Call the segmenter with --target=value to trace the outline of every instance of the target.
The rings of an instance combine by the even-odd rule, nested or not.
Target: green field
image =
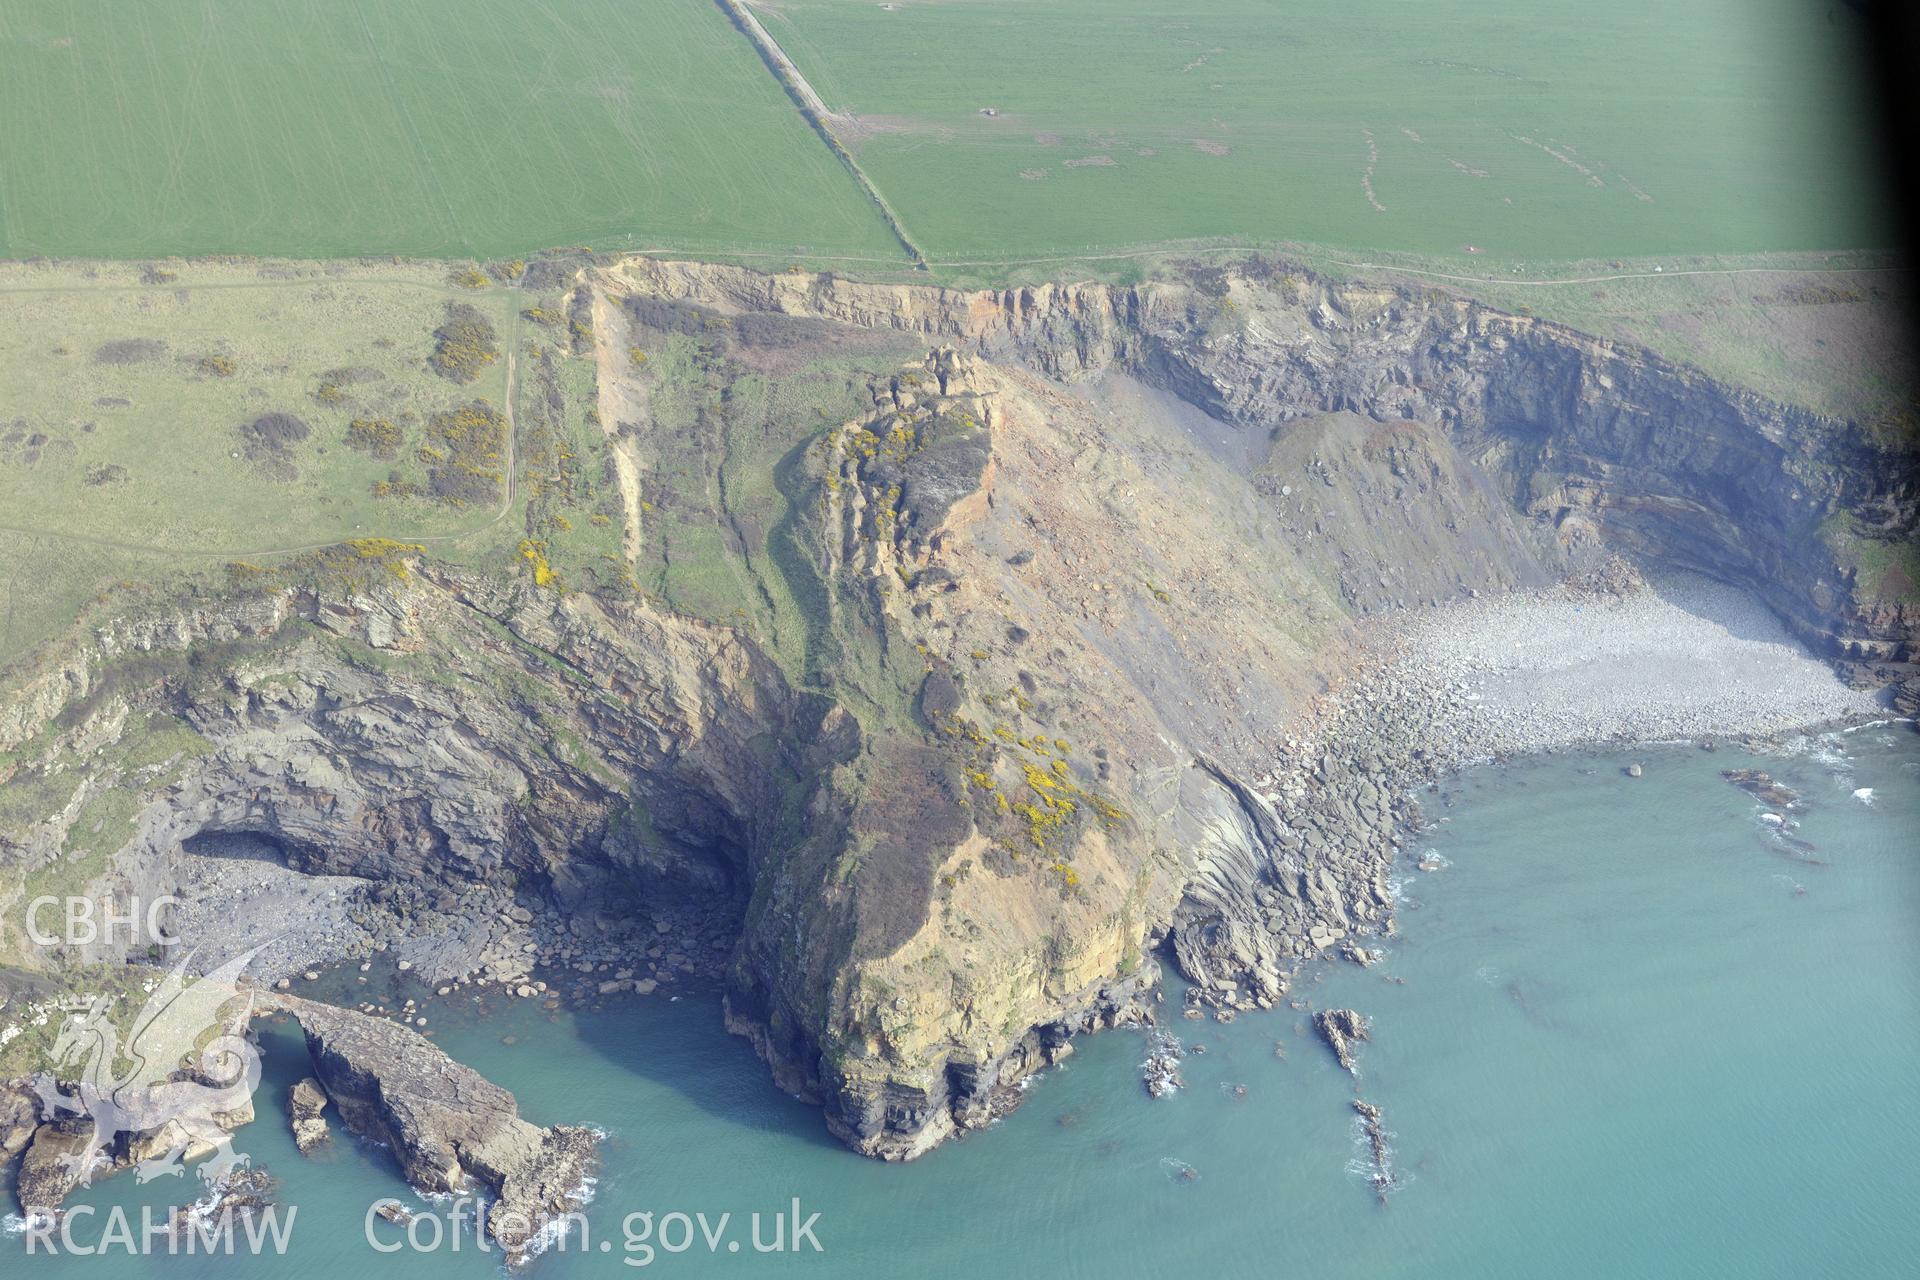
[[[833,112],[828,122],[938,271],[957,279],[1000,279],[1096,257],[1179,246],[1295,243],[1530,263],[1615,257],[1884,247],[1864,119],[1846,74],[1857,20],[1838,0],[1622,0],[1603,7],[1563,0],[1208,0],[757,0],[752,9]],[[905,256],[865,193],[713,0],[277,0],[11,0],[0,16],[0,258],[51,255],[129,258],[238,252],[306,258],[382,254],[487,258],[570,244],[898,273]]]
[[[471,291],[420,279],[260,281],[231,272],[206,272],[157,286],[61,273],[12,273],[0,296],[0,524],[15,532],[55,532],[124,547],[246,558],[260,550],[318,545],[368,533],[411,538],[443,535],[485,519],[502,499],[459,505],[420,499],[376,499],[371,487],[398,467],[413,471],[431,414],[479,399],[503,406],[506,360],[496,358],[464,385],[432,374],[427,363],[448,304],[478,307],[503,333],[512,323],[502,290]],[[394,423],[395,457],[379,458],[345,445],[354,420]],[[299,423],[284,440],[263,441],[249,435],[250,425],[272,414]]]
[[[1843,74],[1854,20],[1845,5],[1787,0],[1619,0],[1605,6],[1561,0],[1218,0],[1202,5],[1153,0],[768,0],[753,7],[840,120],[835,126],[935,263],[1006,262],[1189,240],[1301,241],[1462,256],[1469,244],[1502,261],[1874,246],[1887,237],[1872,215],[1865,123]]]
[[[479,568],[549,589],[648,597],[690,614],[752,626],[798,672],[813,645],[811,611],[794,596],[812,572],[794,557],[792,472],[802,445],[868,403],[867,377],[918,350],[917,340],[887,333],[823,343],[794,321],[789,346],[742,348],[723,319],[691,310],[666,330],[630,323],[613,302],[596,312],[567,277],[546,289],[519,263],[494,263],[488,272],[422,263],[171,262],[0,265],[0,670],[32,668],[36,652],[73,625],[175,603],[307,585],[347,591],[405,572],[406,559]],[[450,377],[440,364],[454,317],[472,309],[494,333],[468,377]],[[614,446],[638,468],[623,481]]]
[[[746,616],[797,669],[826,651],[793,540],[793,451],[900,351],[817,351],[804,373],[699,332],[643,332],[600,346],[548,275],[466,265],[562,242],[922,279],[856,179],[713,0],[200,0],[111,5],[94,0],[11,0],[0,12],[0,258],[93,258],[0,265],[0,666],[80,619],[152,598],[343,571],[318,545],[384,538],[558,585],[640,592],[702,617]],[[1136,278],[1238,245],[1272,246],[1326,273],[1450,290],[1651,348],[1757,390],[1895,433],[1912,430],[1911,359],[1898,340],[1905,278],[1848,249],[1881,243],[1862,119],[1839,75],[1854,32],[1848,7],[1777,0],[1627,0],[1597,9],[1555,0],[1378,0],[1374,5],[1214,0],[1201,11],[1159,0],[758,0],[753,10],[829,107],[826,121],[946,283],[1046,276]],[[450,306],[477,308],[498,345],[467,381],[433,369]]]
[[[513,257],[543,246],[657,247],[684,253],[748,253],[901,260],[901,250],[847,171],[809,129],[752,49],[710,0],[150,0],[8,0],[0,14],[0,258],[51,255],[124,258],[239,252],[305,258],[395,253],[447,257]]]
[[[500,409],[503,438],[510,352],[527,297],[501,285],[461,288],[434,267],[202,264],[157,268],[127,264],[12,266],[0,273],[0,664],[65,625],[102,590],[231,572],[226,566],[279,565],[304,552],[353,539],[395,539],[452,554],[504,521],[509,448],[480,444],[463,459],[475,466],[447,483],[462,456],[441,438],[476,403]],[[473,310],[495,330],[494,353],[461,381],[436,373],[432,361],[451,308]],[[355,447],[354,423],[383,424],[384,448]],[[508,520],[493,540],[513,545],[519,526]]]

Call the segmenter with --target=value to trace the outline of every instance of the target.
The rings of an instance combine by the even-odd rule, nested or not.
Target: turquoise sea
[[[1920,1226],[1920,734],[1891,725],[1803,742],[1779,756],[1673,746],[1618,756],[1549,758],[1471,772],[1429,799],[1440,824],[1422,841],[1451,865],[1431,873],[1405,867],[1400,929],[1379,969],[1340,964],[1302,979],[1295,994],[1316,1006],[1349,1005],[1374,1019],[1352,1081],[1293,1009],[1172,1028],[1208,1051],[1185,1061],[1186,1091],[1155,1102],[1139,1086],[1143,1038],[1127,1031],[1091,1037],[1002,1124],[901,1167],[852,1157],[826,1135],[816,1112],[777,1093],[744,1042],[723,1033],[716,1000],[652,998],[572,1017],[517,1004],[483,1015],[449,1000],[431,1010],[440,1044],[517,1093],[532,1119],[599,1124],[610,1133],[586,1237],[531,1263],[530,1276],[621,1275],[640,1269],[686,1275],[1220,1277],[1865,1277],[1912,1274]],[[304,1070],[298,1037],[272,1033],[259,1117],[237,1144],[282,1179],[281,1202],[299,1210],[281,1258],[26,1257],[18,1237],[0,1243],[6,1276],[483,1277],[499,1270],[498,1256],[459,1251],[376,1253],[364,1235],[369,1202],[390,1193],[431,1211],[398,1182],[384,1153],[341,1135],[327,1160],[301,1159],[286,1134],[285,1090]],[[1802,793],[1798,855],[1774,837],[1757,804],[1718,775],[1732,766],[1762,767]],[[1357,1092],[1383,1109],[1401,1185],[1383,1206],[1365,1183],[1365,1146],[1349,1102]],[[822,1252],[756,1253],[749,1216],[760,1212],[762,1242],[797,1196]],[[178,1199],[178,1183],[137,1187],[123,1177],[81,1196],[102,1211]],[[710,1248],[697,1223],[684,1253],[675,1213],[730,1216]],[[652,1212],[654,1232],[629,1246],[622,1220]],[[405,1235],[382,1221],[383,1244]]]

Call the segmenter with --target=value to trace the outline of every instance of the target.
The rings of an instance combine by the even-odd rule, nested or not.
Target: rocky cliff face
[[[1871,595],[1828,535],[1839,521],[1889,539],[1910,537],[1916,515],[1912,463],[1851,426],[1776,406],[1632,350],[1449,300],[1334,286],[1267,264],[1162,283],[971,293],[635,260],[584,276],[602,345],[679,326],[763,378],[811,353],[908,333],[924,354],[874,367],[855,415],[819,425],[777,463],[788,514],[734,513],[723,540],[743,588],[793,602],[792,641],[679,614],[659,601],[552,589],[414,558],[374,586],[304,584],[129,620],[81,640],[7,702],[0,747],[40,734],[40,755],[11,768],[48,799],[32,821],[0,834],[0,863],[18,890],[75,865],[121,888],[168,885],[183,842],[212,833],[261,837],[295,871],[418,886],[447,914],[504,893],[556,908],[635,910],[678,895],[739,921],[727,983],[728,1016],[789,1090],[822,1103],[832,1130],[865,1153],[906,1158],[1010,1105],[1020,1078],[1066,1053],[1076,1032],[1152,1018],[1156,955],[1168,956],[1217,1004],[1271,1004],[1301,962],[1384,924],[1390,834],[1407,809],[1346,760],[1303,747],[1334,710],[1364,618],[1460,595],[1549,582],[1616,546],[1751,586],[1825,652],[1874,664],[1910,661],[1915,614],[1904,598]],[[628,556],[661,536],[645,487],[671,446],[646,369],[608,356],[597,388],[629,503]],[[87,866],[89,795],[116,786],[139,799],[129,830]],[[163,726],[172,750],[133,751]]]
[[[612,876],[628,894],[678,888],[744,901],[751,852],[768,834],[753,815],[780,815],[808,742],[797,709],[777,670],[728,631],[580,596],[563,600],[487,579],[426,568],[409,581],[362,596],[289,591],[180,616],[176,628],[101,634],[58,678],[82,693],[73,706],[92,709],[48,792],[61,802],[42,822],[8,834],[10,860],[27,871],[58,860],[80,799],[98,789],[150,781],[154,772],[80,766],[91,751],[150,726],[124,720],[129,699],[160,715],[190,743],[140,800],[132,839],[114,853],[117,875],[133,885],[165,886],[167,863],[185,839],[219,833],[263,836],[296,871],[416,883],[454,897],[486,884],[538,884],[563,905],[604,889]],[[197,674],[155,660],[193,647],[206,632],[241,635],[214,669]]]
[[[1221,422],[1266,433],[1321,414],[1348,411],[1382,423],[1407,422],[1436,427],[1525,513],[1591,523],[1625,546],[1751,586],[1807,639],[1836,658],[1909,663],[1917,620],[1912,583],[1862,582],[1856,541],[1833,538],[1835,522],[1852,521],[1866,542],[1888,547],[1912,540],[1920,520],[1914,440],[1888,441],[1857,424],[1782,405],[1634,348],[1440,295],[1333,285],[1294,268],[1256,258],[1234,271],[1197,271],[1190,279],[1129,286],[1062,285],[975,292],[875,285],[810,276],[769,277],[705,264],[635,262],[615,274],[648,290],[747,311],[816,316],[855,326],[892,328],[955,342],[1069,381],[1116,367],[1171,391]]]

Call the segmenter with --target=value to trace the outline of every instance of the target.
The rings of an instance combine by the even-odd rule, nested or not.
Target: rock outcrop
[[[1764,770],[1742,768],[1722,771],[1723,778],[1764,805],[1780,810],[1790,809],[1798,805],[1799,797],[1797,793],[1780,783]]]
[[[143,1179],[180,1173],[187,1162],[209,1157],[202,1174],[218,1181],[243,1162],[231,1149],[230,1136],[255,1118],[250,1096],[258,1074],[235,1075],[203,1059],[199,1066],[179,1069],[154,1081],[118,1081],[121,1097],[108,1099],[93,1093],[94,1081],[78,1089],[44,1075],[0,1094],[0,1171],[19,1155],[14,1194],[24,1214],[57,1214],[78,1186],[138,1168]],[[53,1091],[62,1100],[51,1112],[42,1089]]]
[[[1377,1105],[1362,1099],[1354,1099],[1351,1104],[1361,1124],[1369,1155],[1369,1184],[1382,1204],[1386,1203],[1390,1192],[1398,1186],[1398,1180],[1392,1169],[1389,1136],[1384,1126],[1383,1113]]]
[[[544,1225],[582,1206],[598,1142],[592,1130],[567,1126],[541,1128],[520,1117],[513,1095],[456,1062],[415,1031],[377,1018],[283,996],[275,1003],[300,1023],[318,1080],[348,1130],[389,1147],[408,1182],[425,1195],[481,1190],[491,1198],[486,1217],[486,1229],[512,1262],[522,1259]]]
[[[1318,1010],[1313,1017],[1314,1028],[1332,1051],[1340,1066],[1350,1074],[1358,1076],[1358,1066],[1353,1050],[1355,1044],[1368,1040],[1370,1036],[1368,1019],[1351,1009]]]
[[[39,1098],[26,1080],[0,1081],[0,1169],[6,1168],[25,1151],[41,1122]]]
[[[213,1183],[205,1200],[192,1205],[172,1207],[168,1216],[168,1226],[173,1235],[183,1238],[207,1221],[249,1215],[272,1205],[279,1188],[279,1181],[265,1167],[243,1166],[234,1168]]]
[[[1143,1085],[1150,1096],[1156,1098],[1167,1096],[1185,1087],[1179,1068],[1185,1052],[1179,1040],[1169,1032],[1158,1031],[1149,1035],[1148,1054],[1142,1065]]]
[[[57,1211],[81,1181],[83,1159],[91,1141],[91,1125],[86,1120],[41,1124],[35,1131],[16,1172],[15,1195],[23,1213],[44,1214]]]
[[[318,1081],[308,1077],[297,1082],[289,1092],[289,1119],[291,1131],[297,1148],[303,1155],[309,1154],[330,1140],[330,1130],[323,1114],[329,1100]]]

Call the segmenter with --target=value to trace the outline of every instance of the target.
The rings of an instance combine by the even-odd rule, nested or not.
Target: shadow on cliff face
[[[1647,586],[1662,600],[1685,612],[1716,625],[1738,640],[1787,646],[1798,652],[1799,648],[1776,615],[1760,606],[1746,592],[1705,592],[1689,588],[1682,579],[1657,574],[1647,578]]]
[[[254,832],[206,830],[182,840],[181,849],[191,855],[228,860],[236,863],[257,862],[280,867],[297,868],[297,857],[284,843],[268,834]]]

